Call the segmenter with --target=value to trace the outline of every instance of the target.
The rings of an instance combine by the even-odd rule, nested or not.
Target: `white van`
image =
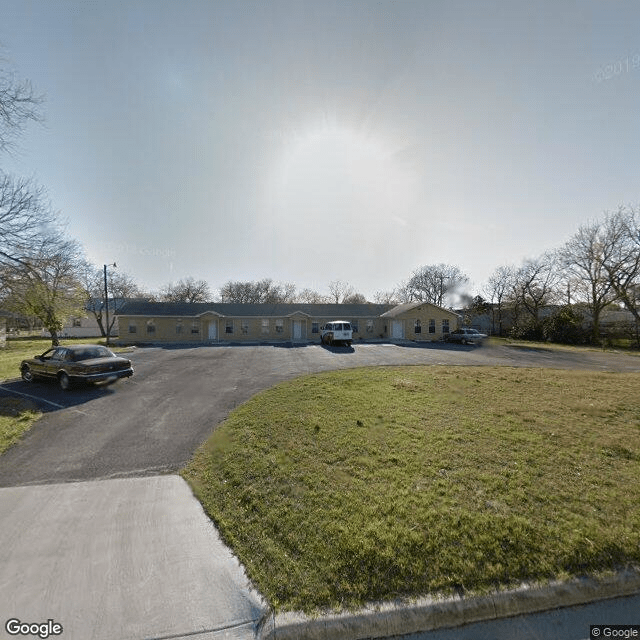
[[[333,345],[342,343],[347,346],[352,345],[352,336],[353,330],[350,322],[342,320],[337,320],[326,323],[321,329],[321,342],[324,344]]]

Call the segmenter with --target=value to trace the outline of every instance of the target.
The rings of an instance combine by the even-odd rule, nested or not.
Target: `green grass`
[[[263,392],[232,413],[199,450],[183,474],[258,587],[276,610],[315,610],[327,607],[356,607],[368,601],[460,591],[481,592],[526,581],[559,578],[612,569],[640,561],[640,375],[535,369],[424,367],[351,369],[304,377]]]
[[[21,398],[0,398],[0,454],[17,442],[20,438],[32,425],[41,415],[34,404],[28,400]]]
[[[601,345],[571,345],[551,342],[523,340],[510,338],[504,338],[492,336],[485,343],[496,346],[501,345],[517,348],[528,349],[538,349],[550,351],[569,351],[578,353],[588,351],[621,351],[630,356],[640,356],[640,355],[633,341],[621,339],[606,342]]]

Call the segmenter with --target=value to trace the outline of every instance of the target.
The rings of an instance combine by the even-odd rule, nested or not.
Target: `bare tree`
[[[410,301],[428,302],[442,307],[450,298],[454,294],[458,292],[462,285],[466,284],[469,279],[457,266],[441,264],[422,266],[414,271],[407,285]]]
[[[310,288],[306,288],[297,294],[296,298],[296,302],[317,304],[326,303],[330,302],[332,300],[327,296],[321,294],[314,290],[308,289]]]
[[[374,302],[377,304],[398,304],[398,293],[396,289],[389,291],[376,291],[374,294]]]
[[[366,298],[363,294],[355,292],[343,298],[342,303],[345,304],[365,304],[368,302]]]
[[[41,187],[34,184],[31,180],[15,178],[0,170],[0,264],[25,267],[28,263],[27,259],[48,227],[54,222],[55,217]],[[15,141],[29,120],[41,120],[39,108],[42,101],[41,97],[35,95],[29,82],[18,82],[13,74],[4,70],[0,70],[0,153],[12,149]]]
[[[569,294],[569,305],[572,292],[581,301],[585,303],[592,317],[592,343],[597,344],[600,340],[600,316],[602,311],[615,300],[616,296],[612,283],[604,264],[606,243],[603,242],[604,226],[600,221],[580,227],[576,233],[558,252],[559,258],[568,278]]]
[[[28,121],[39,121],[42,119],[39,108],[43,101],[42,96],[36,95],[29,81],[18,81],[13,73],[3,69],[0,73],[0,153],[11,149]]]
[[[637,323],[640,323],[640,220],[636,211],[632,208],[620,207],[617,212],[607,215],[603,224],[602,244],[603,266],[613,290],[618,298],[633,315]]]
[[[523,264],[515,273],[512,282],[512,292],[516,306],[521,305],[530,316],[530,325],[535,335],[541,334],[541,322],[540,313],[543,308],[557,299],[557,286],[560,276],[556,263],[556,257],[551,253],[546,253],[538,258],[526,260]]]
[[[271,303],[292,303],[297,299],[296,286],[292,283],[283,283],[272,286],[265,297],[264,302]]]
[[[333,303],[338,304],[342,302],[347,298],[355,293],[354,288],[350,285],[339,280],[334,280],[329,283],[329,297]]]
[[[84,309],[92,314],[95,318],[103,337],[107,337],[104,291],[104,274],[103,269],[88,263],[82,265],[80,280],[85,299]],[[132,277],[125,273],[110,268],[108,272],[107,282],[109,295],[109,324],[108,331],[110,336],[116,320],[116,314],[124,305],[127,299],[144,296]]]
[[[185,279],[181,279],[177,284],[168,284],[161,292],[160,296],[161,300],[168,302],[184,302],[188,303],[207,302],[211,301],[211,295],[208,283],[203,280],[195,280],[192,276]]]
[[[9,175],[0,172],[0,264],[11,266],[27,267],[30,258],[43,236],[55,234],[56,216],[46,198],[43,188],[26,179],[16,179]]]
[[[514,274],[514,270],[512,266],[506,266],[504,265],[497,268],[489,278],[485,290],[489,298],[491,304],[493,332],[495,333],[495,312],[497,312],[498,330],[498,335],[503,336],[503,315],[504,307],[509,295]]]
[[[296,301],[296,289],[294,284],[290,283],[280,284],[274,283],[272,279],[267,278],[259,281],[228,281],[220,290],[220,295],[223,302],[248,303],[289,303]]]

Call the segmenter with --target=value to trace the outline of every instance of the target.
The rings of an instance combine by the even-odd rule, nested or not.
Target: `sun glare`
[[[413,191],[411,173],[400,165],[393,152],[377,139],[352,130],[336,128],[324,128],[296,138],[285,150],[277,171],[273,177],[274,206],[286,215],[286,211],[301,213],[321,219],[330,216],[340,215],[346,225],[356,225],[371,221],[390,220],[394,217],[404,219],[406,205]]]

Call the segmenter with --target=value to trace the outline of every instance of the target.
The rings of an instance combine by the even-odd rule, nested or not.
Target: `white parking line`
[[[68,408],[63,405],[58,404],[48,400],[32,395],[10,389],[0,385],[0,389],[12,393],[16,394],[36,400],[42,402],[46,403],[60,409]]]

